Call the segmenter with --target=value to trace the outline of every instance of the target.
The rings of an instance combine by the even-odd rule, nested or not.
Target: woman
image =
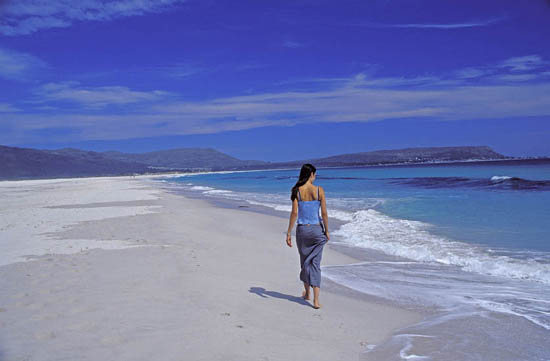
[[[297,218],[296,241],[300,257],[300,263],[301,267],[300,278],[303,281],[305,290],[302,295],[303,299],[310,300],[310,287],[313,287],[313,307],[317,309],[321,307],[319,303],[319,296],[321,276],[321,271],[320,266],[323,247],[329,239],[328,226],[328,219],[326,207],[325,194],[322,187],[313,185],[316,175],[316,168],[310,164],[304,164],[301,169],[298,181],[292,189],[291,194],[292,207],[286,241],[288,246],[292,247],[291,233]],[[319,216],[319,208],[321,208],[322,220]]]

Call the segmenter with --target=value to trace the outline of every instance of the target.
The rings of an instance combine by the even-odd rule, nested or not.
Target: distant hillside
[[[384,150],[336,155],[322,158],[306,159],[284,162],[273,162],[263,166],[257,165],[247,169],[254,169],[261,168],[263,169],[272,168],[299,167],[302,163],[311,163],[318,167],[368,166],[413,163],[418,164],[432,162],[449,162],[475,160],[490,160],[511,159],[494,151],[489,147],[485,146],[458,146],[456,147],[442,147],[410,148],[394,150]]]
[[[312,163],[317,167],[340,166],[360,166],[390,164],[438,162],[473,160],[509,159],[486,146],[466,147],[449,147],[411,148],[396,150],[385,150],[338,155],[330,157],[282,162],[269,162],[249,160],[241,160],[210,148],[183,148],[137,154],[122,153],[114,151],[104,152],[97,152],[68,148],[56,150],[41,150],[0,146],[0,179],[18,179],[99,176],[152,173],[167,171],[228,170],[242,170],[297,167],[306,162]]]
[[[100,153],[109,158],[124,161],[136,162],[159,168],[179,169],[198,168],[227,169],[265,164],[268,162],[258,161],[240,160],[211,148],[180,148],[176,149],[167,150],[136,154],[124,153],[113,151]]]
[[[155,173],[166,171],[188,171],[238,169],[266,164],[266,162],[256,161],[240,160],[210,148],[183,148],[138,154],[131,154],[112,151],[108,152],[97,152],[68,148],[53,150],[42,150],[0,146],[0,179],[22,179],[120,175],[132,174]]]
[[[477,159],[481,160],[496,159],[503,159],[508,158],[503,155],[495,152],[489,147],[485,146],[460,146],[456,147],[440,147],[418,148],[410,148],[395,150],[383,150],[357,153],[345,154],[311,160],[320,166],[357,165],[373,164],[404,163],[419,163],[436,161],[441,162]]]
[[[48,151],[25,148],[21,148],[0,146],[0,179],[18,179],[74,177],[108,175],[115,175],[139,173],[144,173],[150,171],[149,167],[145,165],[119,161],[106,158],[94,152],[88,152],[77,150]]]

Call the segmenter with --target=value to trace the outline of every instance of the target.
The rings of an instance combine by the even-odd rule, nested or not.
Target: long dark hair
[[[306,183],[310,177],[312,173],[316,173],[316,169],[312,164],[306,163],[308,164],[303,164],[301,168],[299,178],[295,185],[292,187],[291,194],[291,201],[293,201],[297,196],[298,188]]]

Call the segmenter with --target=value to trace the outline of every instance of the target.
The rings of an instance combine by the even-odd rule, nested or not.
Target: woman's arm
[[[326,201],[324,189],[320,186],[319,185],[320,189],[321,210],[321,214],[323,222],[325,229],[325,236],[326,234],[328,240],[330,240],[330,238],[328,228],[328,215],[326,205]]]
[[[289,221],[289,225],[288,227],[286,241],[288,246],[292,248],[291,233],[297,218],[298,200],[295,198],[292,203],[292,208]]]

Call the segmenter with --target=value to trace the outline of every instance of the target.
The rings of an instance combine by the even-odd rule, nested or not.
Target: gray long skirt
[[[321,262],[323,247],[327,242],[327,238],[321,225],[298,225],[296,229],[296,242],[300,257],[301,272],[300,273],[300,280],[314,287],[320,287],[321,279],[321,270],[320,266]]]

